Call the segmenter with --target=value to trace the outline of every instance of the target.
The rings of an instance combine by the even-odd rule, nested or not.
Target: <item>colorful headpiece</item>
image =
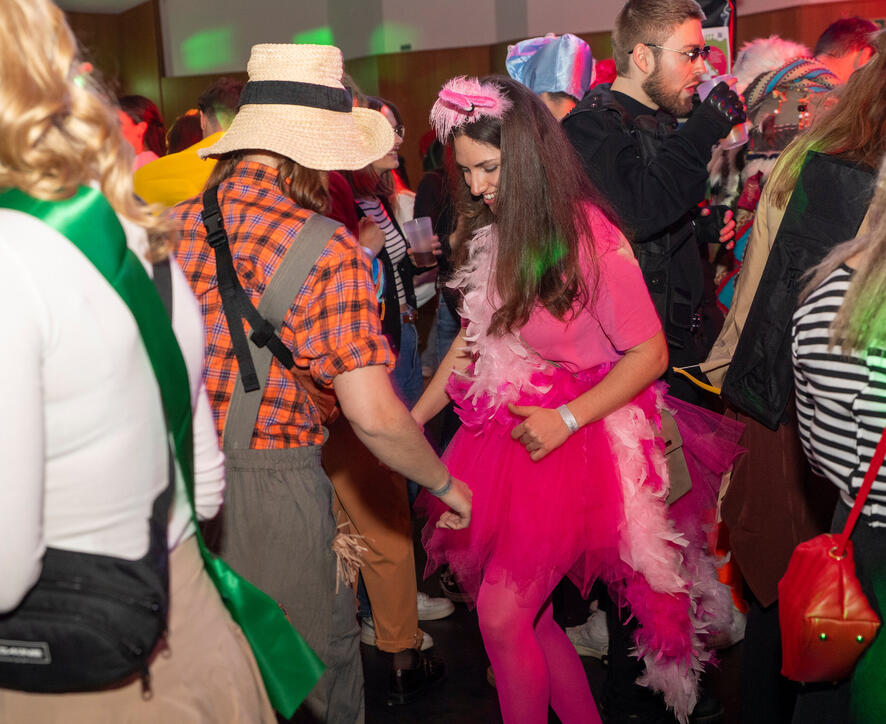
[[[580,101],[590,87],[593,73],[594,61],[590,48],[584,41],[574,35],[567,33],[558,37],[553,34],[525,40],[509,47],[505,66],[510,76],[528,87],[537,94],[544,92],[563,92]]]
[[[456,128],[464,124],[473,122],[484,116],[500,118],[511,108],[511,102],[494,82],[482,82],[474,77],[461,76],[452,79],[443,86],[430,113],[430,123],[440,141],[445,143],[450,133]]]

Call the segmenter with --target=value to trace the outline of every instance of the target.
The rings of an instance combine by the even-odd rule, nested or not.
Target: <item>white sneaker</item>
[[[360,639],[362,643],[372,646],[376,646],[377,641],[376,637],[376,633],[372,617],[361,618],[361,632]],[[423,638],[420,650],[424,651],[434,646],[434,642],[431,636],[427,632],[423,632]]]
[[[566,629],[567,636],[580,656],[589,656],[599,659],[608,654],[608,645],[609,639],[605,612],[601,610],[594,610],[584,624]]]
[[[448,598],[440,597],[434,598],[418,590],[417,595],[418,621],[426,621],[442,619],[452,614],[455,609],[454,605]]]

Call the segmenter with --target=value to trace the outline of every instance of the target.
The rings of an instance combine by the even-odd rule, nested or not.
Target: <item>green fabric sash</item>
[[[232,616],[242,629],[253,651],[272,705],[283,717],[290,718],[323,673],[324,666],[287,619],[275,601],[244,579],[208,550],[200,532],[194,507],[193,433],[189,384],[186,366],[162,301],[141,262],[127,246],[124,231],[112,207],[98,190],[81,186],[71,198],[60,201],[42,201],[15,189],[0,193],[0,206],[24,212],[41,220],[69,239],[90,261],[126,303],[135,318],[159,386],[168,428],[188,494],[199,547],[207,572]]]

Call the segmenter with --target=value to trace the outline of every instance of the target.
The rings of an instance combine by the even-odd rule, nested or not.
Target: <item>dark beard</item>
[[[660,67],[656,67],[652,74],[640,85],[650,99],[660,108],[677,117],[683,117],[689,114],[692,108],[691,96],[683,101],[681,97],[682,89],[675,92],[666,90]]]

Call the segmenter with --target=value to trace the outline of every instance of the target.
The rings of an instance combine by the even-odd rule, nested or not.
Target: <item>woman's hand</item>
[[[452,488],[440,498],[450,509],[442,514],[436,523],[436,527],[456,530],[468,527],[471,518],[472,500],[472,492],[464,482],[452,477]]]
[[[359,244],[372,252],[376,257],[383,247],[385,242],[385,235],[379,226],[373,221],[366,217],[360,217],[358,224]]]
[[[530,458],[534,461],[540,460],[550,452],[562,445],[569,436],[570,432],[558,411],[554,409],[535,406],[519,406],[508,403],[509,412],[525,419],[511,430],[512,438],[519,441],[530,454]]]
[[[436,233],[432,238],[431,247],[431,251],[438,259],[442,254],[442,245]],[[417,264],[415,258],[413,249],[410,245],[407,249],[408,256],[413,265],[420,269],[429,268],[434,268],[432,267],[427,267]]]

